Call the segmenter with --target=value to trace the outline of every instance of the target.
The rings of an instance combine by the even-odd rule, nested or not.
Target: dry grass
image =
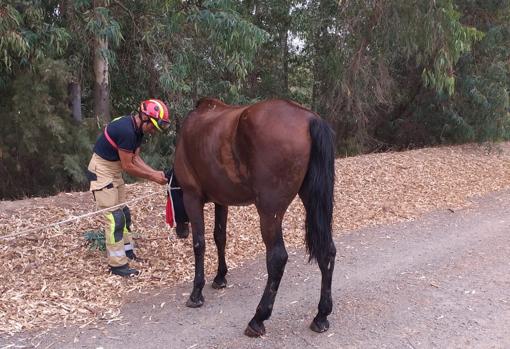
[[[145,292],[191,279],[193,274],[193,253],[190,239],[179,241],[164,223],[165,192],[163,187],[148,182],[127,186],[131,198],[152,193],[156,194],[131,206],[137,234],[137,253],[147,261],[133,264],[143,272],[139,277],[127,280],[108,275],[104,253],[88,250],[82,232],[100,227],[102,221],[100,216],[88,218],[56,228],[39,231],[18,239],[0,240],[0,334],[12,334],[26,330],[45,329],[64,324],[85,324],[102,319],[113,321],[120,319],[118,310],[128,294],[136,292]],[[468,205],[471,196],[510,188],[510,142],[489,153],[486,148],[473,145],[425,149],[405,152],[368,155],[336,160],[334,231],[339,234],[365,226],[411,219],[435,209],[455,209]],[[93,211],[94,207],[90,193],[62,193],[54,197],[0,202],[0,235],[7,235]],[[253,206],[230,208],[228,224],[227,261],[230,268],[238,267],[245,261],[264,251],[259,231],[258,217]],[[301,203],[295,200],[289,208],[284,221],[284,232],[287,246],[298,247],[303,245],[304,212]],[[206,269],[209,280],[216,269],[216,252],[212,235],[214,208],[209,203],[206,208]]]

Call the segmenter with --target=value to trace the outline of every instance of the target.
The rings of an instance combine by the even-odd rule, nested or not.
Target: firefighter
[[[109,208],[126,202],[126,190],[122,175],[123,171],[133,176],[150,180],[162,185],[167,184],[167,180],[163,171],[157,171],[146,164],[140,156],[140,148],[144,134],[153,134],[156,130],[161,131],[169,127],[169,114],[167,106],[159,99],[150,99],[142,102],[137,113],[117,118],[108,124],[98,138],[95,144],[92,157],[89,164],[87,173],[90,181],[90,190],[99,209]],[[111,273],[120,276],[133,276],[139,273],[136,269],[129,267],[128,259],[136,260],[133,241],[130,233],[131,227],[131,215],[128,205],[123,205],[106,212],[105,238],[108,262]]]

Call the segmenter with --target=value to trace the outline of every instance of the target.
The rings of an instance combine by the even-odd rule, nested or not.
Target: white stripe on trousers
[[[108,254],[111,256],[117,257],[121,257],[125,256],[125,251],[108,251]]]

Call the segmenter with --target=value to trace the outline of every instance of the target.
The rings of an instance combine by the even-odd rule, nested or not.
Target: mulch
[[[120,307],[130,295],[146,293],[193,279],[194,260],[191,238],[184,240],[177,239],[174,232],[165,225],[165,188],[152,183],[139,183],[128,186],[129,199],[155,194],[131,205],[136,234],[137,254],[146,260],[131,264],[143,272],[137,278],[125,279],[108,274],[104,252],[89,249],[83,235],[85,231],[96,230],[102,226],[102,216],[97,215],[56,227],[35,231],[15,239],[0,240],[0,335],[10,335],[28,330],[44,331],[57,326],[74,324],[81,326],[100,321],[122,321]],[[336,160],[335,210],[333,228],[336,235],[346,234],[362,227],[414,219],[432,210],[447,209],[453,212],[468,205],[474,196],[510,188],[510,142],[494,146],[469,145],[433,148],[394,153],[371,154]],[[28,229],[42,227],[61,220],[95,211],[91,195],[86,192],[61,193],[52,197],[0,202],[0,236],[23,232]],[[258,217],[254,206],[229,208],[228,231],[226,255],[229,269],[238,267],[265,251],[260,235]],[[284,219],[283,230],[287,247],[302,247],[304,240],[304,211],[301,203],[297,198],[290,206]],[[209,283],[214,276],[217,266],[216,251],[212,234],[214,208],[212,204],[206,204],[206,273]]]

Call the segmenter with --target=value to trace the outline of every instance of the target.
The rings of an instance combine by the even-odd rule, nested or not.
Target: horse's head
[[[201,108],[205,107],[211,109],[215,108],[216,106],[229,107],[231,107],[230,106],[218,99],[210,97],[203,97],[197,101],[195,109],[196,108]]]

